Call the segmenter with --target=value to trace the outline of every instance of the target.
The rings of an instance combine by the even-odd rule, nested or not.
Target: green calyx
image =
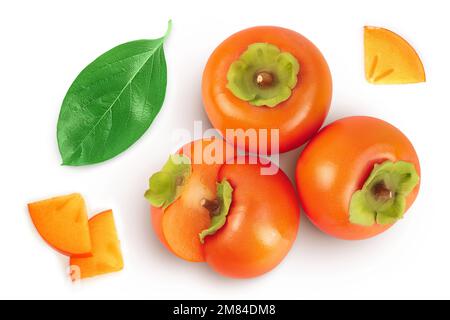
[[[420,179],[414,164],[402,161],[397,162],[387,161],[383,163],[375,166],[371,174],[365,183],[362,189],[353,194],[350,205],[350,222],[357,225],[366,226],[371,226],[375,224],[384,225],[389,225],[393,224],[403,217],[406,210],[406,199],[418,184]]]
[[[211,222],[211,226],[207,229],[203,231],[199,234],[200,240],[203,245],[206,237],[213,235],[225,225],[232,201],[232,195],[234,190],[228,181],[224,179],[222,182],[217,184],[217,202],[205,200],[202,205],[209,210],[212,217]]]
[[[145,198],[155,207],[167,209],[166,208],[179,198],[182,189],[192,172],[191,163],[189,158],[183,155],[172,155],[161,170],[153,175],[149,180],[149,188],[145,194]]]
[[[243,53],[237,61],[233,62],[228,72],[227,77],[228,82],[227,87],[235,96],[255,106],[275,107],[282,102],[289,99],[293,90],[297,84],[300,67],[296,58],[291,54],[287,52],[281,52],[279,48],[274,45],[266,43],[256,43],[249,46],[247,50]]]

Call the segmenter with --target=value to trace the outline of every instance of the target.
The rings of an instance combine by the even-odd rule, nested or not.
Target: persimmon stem
[[[373,186],[372,191],[373,194],[376,200],[384,203],[394,198],[394,192],[387,187],[384,181],[379,182]]]
[[[184,183],[184,179],[185,181],[184,177],[180,176],[178,176],[175,181],[176,186],[178,186],[178,187],[183,185]]]
[[[205,198],[201,200],[201,206],[208,210],[209,211],[211,216],[213,216],[217,214],[219,210],[220,204],[218,200],[213,200],[205,199]]]
[[[261,88],[266,88],[272,86],[272,85],[274,81],[274,75],[271,73],[266,71],[262,71],[255,74],[255,81],[257,85]]]
[[[407,198],[414,190],[418,185],[420,181],[420,177],[416,170],[416,164],[403,161],[392,162],[388,160],[379,164],[375,164],[373,169],[363,186],[361,190],[356,191],[352,196],[349,209],[350,222],[354,224],[369,227],[376,224],[381,225],[392,225],[398,220],[402,219],[407,209],[406,202]]]

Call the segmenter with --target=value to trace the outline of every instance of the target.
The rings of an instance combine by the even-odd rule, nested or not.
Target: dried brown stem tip
[[[184,177],[180,176],[176,178],[175,182],[176,186],[182,186],[184,183]]]
[[[201,202],[201,206],[208,210],[212,216],[213,215],[219,210],[220,205],[218,200],[214,200],[202,199]]]
[[[255,81],[258,86],[262,88],[271,87],[274,81],[274,76],[270,72],[262,71],[263,72],[258,72],[255,76]]]
[[[387,187],[385,183],[382,181],[376,184],[375,184],[372,190],[373,194],[375,197],[377,201],[386,202],[390,200],[394,197],[394,192]]]

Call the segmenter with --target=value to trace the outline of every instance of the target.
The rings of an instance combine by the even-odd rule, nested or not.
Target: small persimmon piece
[[[77,257],[71,257],[70,262],[72,280],[74,281],[109,273],[117,272],[123,269],[124,264],[119,241],[112,211],[108,210],[97,215],[90,219],[89,223],[92,245],[92,256],[83,258]]]
[[[38,232],[41,236],[49,245],[62,254],[69,256],[88,256],[91,252],[91,242],[86,208],[84,200],[80,194],[72,194],[64,196],[57,197],[37,202],[28,204],[28,209],[32,220]]]
[[[413,47],[403,38],[397,34],[384,28],[366,26],[364,30],[365,60],[365,71],[367,82],[374,84],[405,84],[425,82],[426,78],[424,67],[422,62],[419,56]]]

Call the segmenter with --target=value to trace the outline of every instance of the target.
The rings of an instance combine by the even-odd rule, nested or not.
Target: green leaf
[[[165,209],[178,199],[181,195],[181,191],[186,182],[189,178],[192,172],[191,162],[189,158],[183,155],[172,155],[162,169],[162,170],[154,174],[149,180],[149,189],[145,192],[145,197],[153,206]]]
[[[221,183],[217,184],[217,197],[219,201],[220,205],[218,213],[212,217],[211,226],[207,229],[201,232],[199,235],[201,243],[204,243],[206,237],[214,234],[224,226],[227,220],[227,216],[228,216],[232,201],[233,188],[227,180],[223,180]]]
[[[99,163],[110,159],[120,154],[136,142],[147,130],[161,109],[165,96],[167,80],[167,70],[163,46],[171,27],[170,21],[169,28],[164,37],[154,40],[139,40],[123,44],[105,53],[84,69],[76,79],[67,93],[62,105],[57,126],[57,134],[59,149],[64,165],[79,166]]]

